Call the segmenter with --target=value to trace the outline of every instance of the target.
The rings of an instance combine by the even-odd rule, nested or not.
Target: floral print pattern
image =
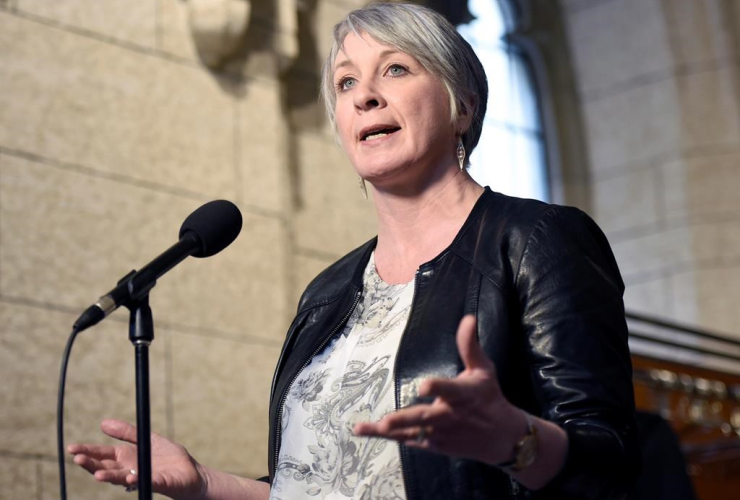
[[[270,500],[313,498],[335,500],[405,500],[405,493],[398,446],[390,441],[353,436],[352,429],[356,422],[377,420],[394,410],[393,368],[397,348],[407,321],[413,295],[413,284],[390,285],[382,281],[371,258],[365,271],[363,297],[340,334],[327,345],[298,376],[291,386],[282,414],[282,439],[277,471],[272,486]]]

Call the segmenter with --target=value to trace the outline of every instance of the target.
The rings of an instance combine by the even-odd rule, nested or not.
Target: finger
[[[436,431],[432,426],[413,426],[401,428],[393,429],[386,432],[366,436],[397,441],[404,444],[412,442],[416,445],[426,443],[427,445],[433,441],[433,436]],[[424,430],[423,435],[421,431],[422,427]]]
[[[73,460],[75,464],[80,466],[92,474],[93,474],[99,470],[115,470],[123,468],[116,460],[98,460],[86,455],[76,455]]]
[[[102,469],[100,462],[85,455],[78,455],[74,457],[73,462],[81,467],[91,474],[93,474],[98,470]]]
[[[452,405],[461,405],[466,403],[475,401],[476,392],[480,384],[479,380],[462,379],[458,377],[454,379],[427,379],[421,385],[419,391],[419,395],[425,397],[439,397]]]
[[[395,429],[412,425],[418,425],[423,419],[426,411],[431,405],[415,405],[415,406],[403,409],[386,416],[377,422],[366,422],[355,424],[353,431],[356,435],[369,436],[385,436]]]
[[[493,370],[493,364],[481,348],[476,336],[476,328],[477,322],[474,315],[466,315],[460,322],[457,333],[457,345],[459,353],[466,369],[480,369]]]
[[[450,432],[433,426],[423,426],[413,429],[409,429],[404,432],[399,431],[396,436],[392,438],[409,447],[419,448],[447,453],[445,450],[452,450],[459,440],[454,432]]]
[[[137,476],[131,473],[130,469],[109,469],[107,470],[99,470],[94,473],[94,476],[97,481],[120,485],[129,485],[137,482]]]
[[[382,437],[394,439],[402,438],[407,435],[416,434],[420,426],[430,427],[435,426],[445,427],[451,422],[455,421],[451,408],[445,404],[435,404],[431,405],[418,405],[395,412],[386,416],[376,423],[368,422],[355,424],[354,431],[355,435]]]
[[[420,443],[425,440],[429,439],[430,430],[426,426],[423,435],[421,432],[422,427],[418,426],[408,428],[393,430],[384,438],[395,440],[404,443],[409,442]],[[420,441],[420,436],[422,437]]]
[[[432,432],[425,434],[420,440],[418,434],[411,437],[405,440],[399,440],[403,445],[409,447],[425,449],[449,454],[449,451],[445,451],[453,448],[455,443],[455,439],[451,440],[443,432]]]
[[[126,480],[125,480],[127,485],[133,485],[138,483],[138,474],[131,473],[131,471],[129,471],[129,472],[126,476]]]
[[[124,421],[112,419],[107,419],[102,421],[101,426],[101,430],[107,435],[116,439],[128,442],[133,444],[137,444],[137,436],[136,427]]]
[[[431,450],[436,450],[437,446],[430,440],[425,438],[421,441],[417,439],[410,439],[400,442],[405,446],[411,448],[417,448]]]
[[[84,454],[99,460],[108,459],[112,460],[116,458],[115,448],[112,446],[95,445],[81,444],[72,444],[67,447],[68,452],[73,455],[77,455]]]

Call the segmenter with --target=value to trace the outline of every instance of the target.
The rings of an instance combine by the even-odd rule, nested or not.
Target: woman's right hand
[[[131,486],[137,484],[138,477],[130,472],[137,469],[136,428],[127,422],[116,420],[104,420],[101,424],[101,430],[110,437],[126,442],[114,446],[91,444],[72,444],[68,446],[68,452],[74,455],[74,463],[82,467],[92,474],[96,480],[122,486]],[[152,432],[151,437],[152,467],[152,487],[153,491],[178,500],[187,500],[201,497],[206,489],[206,477],[201,467],[190,455],[184,447]]]

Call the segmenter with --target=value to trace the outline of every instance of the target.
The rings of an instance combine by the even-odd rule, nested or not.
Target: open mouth
[[[394,133],[401,129],[399,127],[382,127],[368,130],[363,132],[360,139],[362,141],[369,141],[376,140]]]

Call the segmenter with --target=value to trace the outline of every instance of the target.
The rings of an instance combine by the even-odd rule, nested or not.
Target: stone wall
[[[253,478],[266,473],[267,403],[274,363],[301,290],[320,269],[374,234],[371,204],[362,199],[354,175],[323,119],[316,94],[319,66],[330,42],[331,26],[360,0],[252,0],[248,29],[231,59],[213,71],[203,64],[193,43],[186,0],[62,0],[0,0],[0,337],[0,498],[58,499],[54,417],[58,370],[66,338],[77,315],[132,268],[140,267],[174,243],[183,218],[205,201],[222,197],[237,202],[245,221],[240,238],[220,255],[204,260],[188,259],[161,279],[151,295],[156,330],[151,352],[152,425],[154,430],[183,443],[201,462]],[[99,421],[107,416],[135,420],[133,348],[127,337],[128,312],[123,309],[79,337],[73,350],[67,387],[66,442],[100,440]],[[120,488],[99,484],[84,472],[70,466],[68,492],[74,499],[131,498]]]
[[[593,214],[611,240],[627,284],[626,305],[630,309],[725,332],[740,338],[740,195],[740,85],[738,70],[740,10],[735,0],[561,0],[576,74],[578,108],[584,123]]]

